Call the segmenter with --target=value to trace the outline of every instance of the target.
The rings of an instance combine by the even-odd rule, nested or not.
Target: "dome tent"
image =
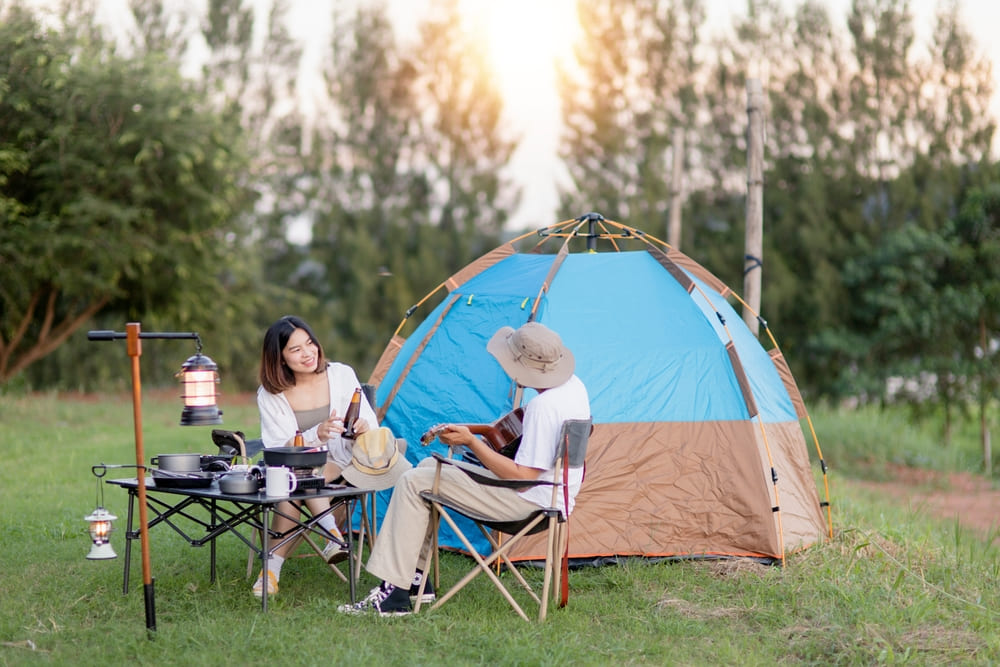
[[[490,423],[530,399],[531,390],[519,391],[486,350],[486,343],[498,328],[537,320],[559,333],[576,358],[576,372],[590,392],[594,429],[588,450],[586,478],[570,522],[570,558],[596,560],[628,556],[663,557],[748,557],[783,562],[787,551],[808,547],[832,533],[828,502],[820,503],[802,427],[809,419],[790,371],[766,325],[772,349],[767,352],[726,299],[737,298],[722,282],[684,254],[633,228],[590,214],[536,232],[542,240],[529,252],[518,252],[514,245],[534,234],[523,235],[483,255],[440,285],[448,293],[405,340],[400,333],[417,307],[412,308],[387,346],[372,375],[380,420],[412,444],[432,425],[443,422]],[[406,455],[414,462],[446,448],[436,441],[428,447],[410,446]],[[537,541],[512,554],[512,559],[531,560],[541,557],[545,547]],[[461,543],[443,526],[439,544],[458,549]],[[553,239],[563,239],[556,253],[544,254],[541,247]],[[585,252],[569,252],[570,242],[586,238]],[[607,242],[612,252],[598,252],[598,242]],[[641,250],[621,250],[624,244],[639,244]],[[817,442],[815,447],[825,480],[825,470]]]

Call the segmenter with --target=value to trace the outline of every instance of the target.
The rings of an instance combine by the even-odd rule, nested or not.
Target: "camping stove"
[[[315,475],[316,468],[308,467],[292,467],[290,471],[295,475],[297,483],[297,489],[302,490],[310,490],[322,488],[325,484],[325,478],[321,475]]]

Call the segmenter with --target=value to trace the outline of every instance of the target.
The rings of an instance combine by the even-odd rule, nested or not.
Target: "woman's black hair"
[[[323,347],[308,324],[298,316],[286,315],[270,326],[265,333],[262,348],[260,372],[260,381],[265,390],[273,394],[281,393],[295,385],[295,376],[284,362],[283,352],[290,336],[297,328],[305,331],[318,348],[318,360],[316,373],[325,372],[327,364]]]

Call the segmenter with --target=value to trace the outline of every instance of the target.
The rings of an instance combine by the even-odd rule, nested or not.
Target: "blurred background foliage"
[[[483,44],[464,29],[457,0],[433,0],[413,43],[400,43],[383,3],[334,3],[333,29],[320,72],[325,107],[311,114],[293,101],[302,50],[283,26],[287,5],[279,1],[262,17],[240,0],[209,0],[204,16],[159,0],[128,0],[135,28],[124,36],[108,34],[87,2],[69,1],[42,17],[28,0],[0,1],[0,391],[110,389],[128,383],[125,350],[87,342],[86,331],[141,321],[144,330],[198,330],[229,391],[254,390],[262,332],[276,317],[293,312],[309,320],[331,354],[367,376],[406,311],[449,275],[516,233],[506,225],[522,194],[503,170],[521,141],[500,122],[504,105]],[[994,132],[992,67],[961,20],[958,0],[941,0],[926,48],[916,45],[914,19],[905,0],[854,0],[841,18],[816,1],[749,0],[730,37],[708,36],[703,0],[579,0],[582,36],[574,61],[558,78],[564,128],[558,150],[571,178],[560,189],[560,221],[591,211],[666,238],[672,132],[685,136],[682,250],[736,289],[742,286],[746,150],[746,62],[767,61],[763,300],[762,314],[772,326],[807,399],[879,404],[888,400],[930,402],[959,418],[976,407],[985,428],[997,384],[997,333],[1000,326],[1000,172],[991,154]],[[161,344],[143,349],[144,382],[167,385],[190,349]],[[205,51],[197,75],[181,74],[195,44]]]

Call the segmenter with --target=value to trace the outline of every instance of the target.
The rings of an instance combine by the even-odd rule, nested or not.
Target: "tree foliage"
[[[0,322],[0,381],[5,381],[54,350],[99,311],[115,311],[129,318],[152,312],[170,316],[181,327],[211,318],[213,301],[224,294],[218,271],[232,256],[233,238],[241,233],[236,221],[251,199],[237,179],[245,167],[237,126],[201,108],[198,98],[172,65],[155,56],[125,60],[99,45],[75,48],[65,37],[44,30],[32,15],[14,8],[0,26],[0,43],[12,46],[0,52],[0,154],[3,159],[3,223],[0,227]]]
[[[701,71],[697,51],[702,46],[700,30],[706,14],[701,0],[674,2],[662,0],[592,0],[578,3],[583,39],[575,48],[576,66],[560,72],[559,89],[566,129],[560,152],[574,184],[561,193],[560,217],[570,218],[594,209],[615,220],[625,220],[656,233],[666,228],[666,214],[670,195],[666,178],[671,129],[696,130],[697,81]]]
[[[517,192],[501,172],[515,147],[500,125],[502,102],[484,64],[485,52],[463,32],[456,2],[437,0],[420,28],[417,48],[405,49],[399,45],[384,6],[361,7],[346,16],[337,15],[323,75],[330,112],[315,119],[300,118],[304,140],[294,153],[296,158],[273,184],[280,196],[268,225],[267,262],[271,279],[317,298],[301,312],[333,343],[331,353],[361,369],[370,369],[405,312],[449,274],[498,242],[503,223],[517,200]],[[301,244],[282,243],[292,225],[309,227],[309,241]]]

